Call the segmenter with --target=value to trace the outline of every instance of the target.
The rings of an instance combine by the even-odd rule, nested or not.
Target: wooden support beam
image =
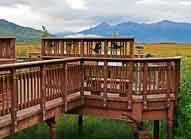
[[[160,129],[160,124],[159,120],[154,120],[154,124],[153,135],[153,139],[160,139],[160,132],[159,127]]]
[[[167,139],[174,139],[173,130],[173,121],[168,121],[167,124]]]
[[[139,131],[138,132],[138,139],[148,139],[148,132],[143,130]]]
[[[82,135],[83,131],[83,115],[79,114],[81,115],[78,115],[78,132],[80,136]]]
[[[174,139],[173,130],[174,116],[174,104],[175,103],[171,102],[169,108],[168,107],[167,120],[167,139]]]
[[[55,118],[50,118],[52,119],[48,119],[46,122],[49,127],[49,139],[56,139],[56,122]]]

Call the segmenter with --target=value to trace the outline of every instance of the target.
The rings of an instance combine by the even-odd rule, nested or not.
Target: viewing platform
[[[131,124],[138,135],[138,139],[147,139],[148,134],[142,125],[146,121],[154,121],[153,139],[159,139],[159,120],[167,120],[167,139],[173,139],[173,125],[175,118],[174,114],[176,109],[177,102],[176,100],[180,85],[180,57],[158,58],[137,58],[135,55],[135,40],[130,38],[44,38],[42,41],[41,61],[20,63],[4,64],[0,65],[0,138],[12,135],[17,132],[30,127],[41,122],[46,121],[50,128],[50,139],[56,139],[56,120],[64,113],[70,113],[79,115],[79,128],[82,129],[83,116],[99,117],[126,121]]]

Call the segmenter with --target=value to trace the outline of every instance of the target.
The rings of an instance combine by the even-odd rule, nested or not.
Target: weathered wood
[[[43,122],[46,118],[46,112],[45,108],[46,102],[46,89],[45,84],[46,76],[46,72],[45,65],[42,65],[40,68],[41,77],[40,75],[41,81],[40,79],[41,83],[40,81],[41,90],[40,88],[41,93],[40,91],[41,95],[40,93],[40,99],[41,103],[40,104],[41,108],[42,120]]]
[[[124,58],[79,57],[74,58],[69,58],[43,61],[27,63],[16,64],[0,65],[0,121],[3,128],[0,137],[11,135],[12,130],[17,131],[32,126],[28,123],[38,123],[54,117],[63,113],[63,106],[65,113],[72,113],[80,115],[79,120],[79,126],[82,126],[82,116],[88,115],[121,120],[126,120],[130,122],[140,123],[146,120],[160,120],[167,119],[168,133],[168,139],[173,139],[173,129],[174,113],[176,105],[176,94],[180,84],[178,83],[180,79],[180,59],[178,58],[150,59],[140,59],[134,58],[128,59]],[[81,51],[74,47],[80,45],[75,42],[70,46],[77,50],[74,52]],[[19,113],[25,111],[29,114],[22,116],[18,116]],[[48,110],[47,108],[48,103],[55,100],[55,101]],[[125,117],[121,114],[125,112],[128,114],[129,118],[123,118]],[[36,107],[36,110],[30,113],[28,109]],[[55,128],[51,128],[52,135],[55,136]],[[59,44],[57,41],[55,51],[58,52]],[[6,121],[4,116],[10,115],[9,121]],[[157,137],[157,125],[155,125],[155,133]],[[94,92],[100,92],[100,95],[91,94]],[[116,65],[108,65],[112,62],[116,62]],[[21,119],[25,119],[25,123],[21,124]],[[117,42],[118,44],[123,45],[123,42]],[[140,136],[145,135],[140,132]],[[14,123],[18,121],[18,125]],[[116,54],[116,51],[111,52]]]
[[[13,135],[15,132],[17,124],[17,82],[16,73],[16,69],[12,68],[11,71],[11,77],[10,81],[11,89],[11,118],[12,122],[11,127],[11,134]]]
[[[49,56],[53,58],[57,56],[60,57],[60,56],[69,57],[81,56],[90,57],[122,57],[120,58],[134,57],[135,42],[134,38],[72,38],[43,38],[42,41],[42,57],[47,56]],[[60,45],[60,47],[58,47],[59,42],[66,45]],[[129,51],[128,52],[127,47],[129,47]]]
[[[14,37],[0,37],[0,64],[4,64],[15,63],[16,61],[16,38]]]

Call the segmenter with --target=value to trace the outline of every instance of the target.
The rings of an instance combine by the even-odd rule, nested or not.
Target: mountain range
[[[191,23],[180,23],[166,20],[158,22],[148,24],[144,23],[128,22],[121,23],[116,25],[111,25],[105,22],[98,25],[89,29],[78,32],[81,34],[85,35],[92,34],[100,36],[110,36],[114,33],[117,34],[122,37],[135,37],[137,42],[142,43],[159,43],[163,42],[178,43],[191,43],[191,36],[190,38],[191,32]]]
[[[98,36],[111,37],[113,33],[114,34],[121,37],[135,37],[137,42],[140,43],[191,43],[191,23],[184,23],[176,22],[165,20],[162,21],[154,23],[147,23],[125,22],[118,24],[114,25],[104,22],[88,29],[77,32],[76,33],[64,32],[55,33],[55,35],[49,34],[50,36],[55,37],[53,36],[61,37],[69,35],[75,36],[76,34],[79,38],[80,35],[85,36]],[[13,35],[17,37],[17,42],[37,42],[39,41],[41,37],[43,32],[40,30],[35,29],[27,27],[24,27],[8,21],[4,19],[0,19],[0,36],[3,35]]]
[[[24,27],[8,21],[4,19],[0,19],[0,36],[16,36],[17,40],[17,42],[24,42],[28,43],[32,42],[36,42],[40,41],[40,39],[43,33],[41,30],[39,30],[27,27]]]

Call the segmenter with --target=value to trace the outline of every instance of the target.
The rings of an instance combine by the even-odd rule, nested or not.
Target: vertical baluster
[[[48,100],[50,100],[51,92],[51,71],[50,67],[46,69],[46,77],[47,75],[45,84],[46,86],[46,96]]]
[[[32,73],[34,72],[29,72],[29,84],[30,98],[31,106],[35,105],[33,103],[34,100],[33,97],[34,97],[33,92],[33,78]]]
[[[37,83],[36,78],[37,72],[36,71],[32,74],[33,80],[33,84],[34,88],[33,91],[34,105],[38,104],[37,103]]]
[[[28,103],[27,107],[30,107],[31,105],[31,100],[30,102],[31,97],[30,86],[31,88],[30,84],[30,80],[28,79],[30,79],[29,74],[31,73],[26,73],[26,75],[27,79],[26,77],[27,83],[27,93],[28,99],[27,97],[28,102],[27,105]]]
[[[170,97],[171,89],[171,64],[169,61],[167,64],[167,98],[168,106],[170,106],[170,101],[171,101]]]
[[[65,62],[64,67],[64,78],[65,82],[64,80],[65,85],[64,94],[64,111],[67,112],[68,108],[67,95],[68,97],[68,66]]]
[[[59,97],[59,82],[60,84],[59,76],[59,68],[60,67],[56,68],[55,73],[55,75],[56,79],[55,77],[56,81],[55,81],[56,91],[55,98]],[[57,80],[58,82],[57,84],[56,82]],[[60,65],[59,64],[59,66],[60,66]]]
[[[41,87],[40,89],[41,91],[40,99],[41,101],[41,105],[40,103],[41,108],[42,120],[44,121],[46,118],[46,105],[45,107],[46,103],[45,105],[46,101],[46,89],[45,84],[46,76],[46,72],[45,65],[41,65],[40,67],[40,71],[41,77],[40,75],[41,81],[40,79],[41,83],[40,82]]]
[[[134,45],[134,40],[131,40],[130,43],[130,50],[129,51],[131,59],[132,58],[134,57],[134,47],[135,43]]]
[[[107,83],[108,73],[107,68],[108,70],[108,63],[105,59],[104,61],[104,107],[108,106],[107,105]],[[106,53],[105,54],[106,56]]]
[[[41,39],[41,55],[43,56],[47,55],[44,53],[46,53],[46,49],[47,45],[45,48],[45,40],[43,39]]]
[[[54,83],[54,68],[51,67],[50,72],[50,88],[51,92],[50,95],[49,100],[53,99],[54,95],[55,88]]]
[[[143,64],[143,103],[144,107],[143,105],[144,109],[147,109],[147,84],[148,70],[148,65],[145,61]]]
[[[23,107],[23,88],[22,90],[23,87],[21,74],[18,74],[19,86],[19,92],[18,92],[20,97],[19,98],[20,105],[19,109],[22,109]]]
[[[16,79],[17,81],[16,74],[16,69],[12,68],[14,69],[11,69],[11,76],[10,80],[11,94],[11,118],[12,122],[11,127],[11,133],[12,135],[16,132],[15,131],[17,124],[17,89],[16,85],[17,87],[17,83]]]
[[[4,93],[2,89],[3,89],[3,81],[1,75],[0,77],[0,94],[1,98],[0,96],[1,101],[0,112],[1,117],[3,115],[4,105]]]
[[[24,103],[23,107],[26,108],[27,99],[26,96],[26,84],[25,75],[26,74],[22,73],[23,87],[23,95],[24,93],[23,99],[23,103]]]

